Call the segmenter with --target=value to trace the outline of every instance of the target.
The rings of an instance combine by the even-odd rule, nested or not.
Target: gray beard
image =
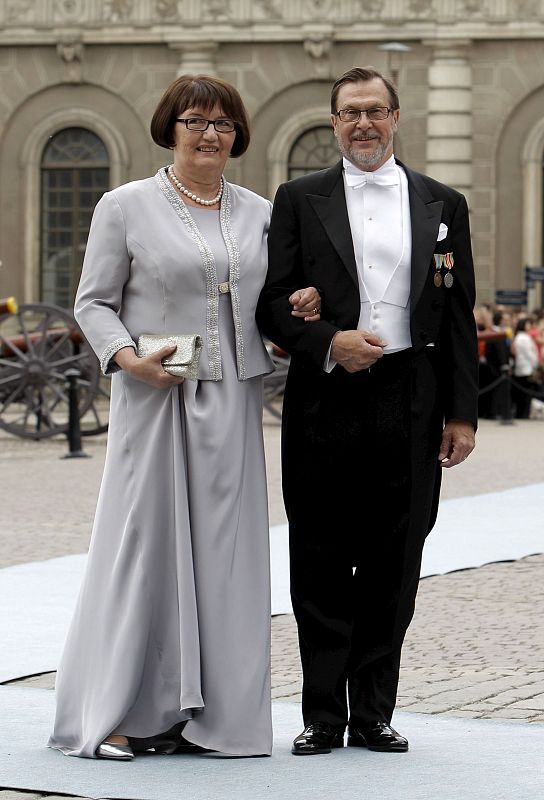
[[[343,156],[353,163],[362,168],[369,167],[373,167],[380,163],[384,158],[388,149],[392,142],[392,138],[388,141],[383,143],[372,153],[366,153],[354,148],[345,148],[341,142],[337,139],[340,151]]]

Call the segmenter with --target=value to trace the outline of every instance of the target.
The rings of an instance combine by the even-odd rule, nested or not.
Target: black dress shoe
[[[190,753],[205,752],[204,748],[190,742],[183,737],[182,733],[185,723],[178,723],[166,732],[154,736],[143,738],[131,738],[129,742],[134,752],[150,752],[161,755],[170,755],[176,753]]]
[[[352,726],[348,727],[348,734],[347,745],[353,747],[364,747],[372,751],[383,752],[406,752],[409,748],[407,739],[394,730],[386,721],[375,721],[366,725]]]
[[[325,722],[313,722],[306,726],[303,732],[298,736],[294,740],[291,752],[296,755],[302,755],[325,754],[330,753],[333,748],[340,748],[344,746],[344,730]]]

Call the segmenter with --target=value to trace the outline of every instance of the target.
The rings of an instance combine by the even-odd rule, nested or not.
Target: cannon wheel
[[[20,305],[17,314],[0,314],[0,428],[22,438],[39,439],[65,433],[68,429],[68,397],[65,372],[75,367],[82,373],[78,381],[78,399],[81,430],[83,434],[95,434],[107,430],[109,388],[101,383],[99,363],[72,316],[59,307],[43,304]]]

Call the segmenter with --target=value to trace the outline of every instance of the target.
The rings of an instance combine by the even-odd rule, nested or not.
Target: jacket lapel
[[[398,161],[396,162],[405,170],[408,180],[412,238],[411,281],[411,307],[414,309],[424,288],[438,235],[438,231],[443,212],[443,201],[434,199],[425,182],[423,176]],[[330,240],[349,273],[354,283],[358,288],[358,278],[342,176],[342,160],[324,173],[322,186],[320,194],[308,194],[307,198],[324,228]]]
[[[325,172],[324,175],[321,194],[308,194],[307,198],[324,228],[330,240],[357,287],[358,287],[358,279],[351,232],[348,215],[342,176],[342,160],[333,167]]]
[[[434,199],[426,184],[422,175],[411,170],[401,163],[397,162],[405,170],[408,180],[412,238],[411,279],[411,310],[415,309],[429,275],[429,268],[436,244],[443,208],[443,201]]]

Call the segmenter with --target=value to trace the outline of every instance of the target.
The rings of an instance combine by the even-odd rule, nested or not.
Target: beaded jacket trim
[[[135,348],[135,344],[133,340],[129,338],[119,338],[110,343],[104,350],[100,359],[100,366],[104,375],[109,375],[113,372],[117,371],[120,368],[114,363],[110,364],[112,357],[121,349],[128,346]]]
[[[198,247],[204,267],[206,280],[206,327],[209,362],[212,380],[222,380],[221,357],[218,324],[219,295],[215,260],[211,249],[201,233],[190,212],[168,179],[165,168],[161,168],[155,176],[161,189],[186,227]],[[222,178],[224,188],[220,208],[220,224],[229,259],[229,277],[232,309],[235,332],[238,375],[240,380],[244,380],[246,375],[243,338],[238,287],[240,271],[240,258],[238,245],[231,224],[231,198],[229,184]]]
[[[239,285],[240,273],[240,254],[238,244],[231,225],[231,194],[229,184],[224,181],[224,189],[220,209],[220,223],[224,241],[228,252],[230,293],[235,332],[236,352],[239,380],[245,380],[246,375],[243,334],[240,309]]]

